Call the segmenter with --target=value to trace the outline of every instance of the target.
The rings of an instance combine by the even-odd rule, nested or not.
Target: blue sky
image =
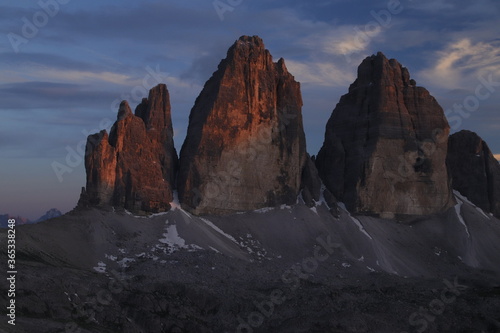
[[[160,82],[167,83],[171,97],[176,146],[179,150],[185,137],[189,112],[204,83],[216,69],[231,44],[241,35],[260,35],[276,60],[283,56],[289,70],[302,85],[304,122],[309,153],[316,154],[322,144],[325,124],[341,95],[345,93],[355,77],[357,67],[363,58],[379,51],[399,60],[409,71],[418,84],[427,88],[446,111],[453,131],[469,128],[482,136],[494,153],[500,154],[500,2],[496,0],[420,0],[382,1],[336,0],[327,1],[241,0],[140,1],[122,0],[95,1],[59,0],[19,1],[0,4],[0,212],[36,219],[52,206],[66,212],[74,207],[85,180],[85,171],[80,152],[87,135],[110,125],[116,118],[117,102],[126,98],[134,107],[151,87]]]

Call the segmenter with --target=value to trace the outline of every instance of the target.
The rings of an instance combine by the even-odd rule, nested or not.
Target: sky
[[[230,47],[242,35],[259,35],[277,62],[282,56],[289,70],[301,84],[304,103],[303,114],[308,151],[312,155],[317,153],[323,141],[326,123],[341,95],[345,94],[356,75],[356,68],[364,58],[380,51],[407,67],[418,85],[426,87],[444,109],[453,132],[468,129],[478,133],[489,145],[494,154],[500,154],[500,0],[398,0],[375,1],[347,0],[192,0],[188,1],[124,0],[38,0],[1,2],[0,10],[0,212],[35,220],[53,206],[65,212],[74,208],[85,180],[83,149],[88,135],[111,126],[116,117],[119,102],[125,98],[134,108],[158,82],[167,84],[171,97],[175,144],[179,152],[186,134],[189,112],[202,88]]]

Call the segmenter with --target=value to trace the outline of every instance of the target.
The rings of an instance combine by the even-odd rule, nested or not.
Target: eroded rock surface
[[[299,84],[288,71],[282,58],[275,63],[259,37],[244,36],[235,42],[219,65],[218,69],[206,83],[191,111],[187,136],[180,153],[180,170],[178,178],[179,197],[184,207],[197,214],[222,214],[284,204],[295,204],[300,188],[302,171],[306,161],[305,139],[301,113],[302,101]]]
[[[109,134],[105,131],[89,136],[87,143],[85,164],[87,173],[86,189],[82,193],[81,203],[92,206],[111,206],[124,208],[134,212],[158,212],[167,211],[173,198],[173,187],[177,161],[177,155],[174,148],[169,95],[165,85],[161,84],[150,90],[149,97],[144,99],[137,107],[134,115],[126,101],[122,102],[118,113],[118,117]]]
[[[358,213],[379,215],[385,217],[392,217],[398,214],[418,215],[438,213],[450,207],[453,202],[449,179],[445,163],[449,130],[449,126],[441,107],[425,88],[417,87],[414,80],[410,79],[409,71],[393,59],[388,60],[381,52],[365,59],[358,69],[358,76],[346,95],[342,96],[326,126],[325,141],[318,155],[316,162],[322,180],[335,197],[344,202],[349,210]]]

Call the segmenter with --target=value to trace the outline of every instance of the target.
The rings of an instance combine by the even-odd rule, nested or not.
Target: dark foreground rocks
[[[199,218],[176,208],[163,215],[141,218],[126,214],[91,210],[78,211],[53,220],[17,228],[16,330],[5,319],[0,322],[0,331],[11,332],[267,332],[500,332],[500,276],[498,269],[498,247],[499,221],[484,215],[468,203],[463,203],[459,213],[468,229],[459,221],[454,208],[444,215],[403,222],[384,220],[364,216],[352,217],[344,209],[336,219],[324,204],[310,208],[302,205],[221,217],[211,216]],[[7,293],[1,293],[0,301],[6,305]],[[1,289],[7,290],[6,280],[2,280]],[[6,260],[6,252],[1,251],[0,260]]]

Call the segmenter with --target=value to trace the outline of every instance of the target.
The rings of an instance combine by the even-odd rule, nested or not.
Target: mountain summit
[[[177,155],[174,148],[169,95],[165,85],[161,84],[149,90],[149,98],[142,100],[133,114],[127,102],[123,101],[120,105],[117,119],[110,132],[109,137],[105,130],[88,137],[86,149],[85,165],[87,173],[87,183],[86,188],[82,193],[79,205],[122,207],[134,212],[160,212],[169,210],[173,197],[173,187],[177,161]]]
[[[221,214],[284,204],[295,204],[301,185],[301,176],[307,159],[301,111],[302,103],[300,85],[288,71],[282,58],[275,63],[260,37],[243,36],[230,47],[224,60],[219,64],[218,69],[206,83],[191,111],[187,135],[180,154],[180,169],[178,181],[179,198],[184,207],[197,214]]]
[[[340,201],[344,202],[349,210],[356,213],[375,214],[390,218],[398,214],[411,215],[421,215],[442,212],[451,206],[453,202],[449,178],[445,164],[449,126],[441,107],[425,88],[417,87],[415,81],[410,78],[409,72],[394,59],[389,60],[381,52],[366,58],[358,68],[358,77],[350,87],[349,92],[340,99],[327,124],[324,143],[317,157],[316,164],[325,185]]]

